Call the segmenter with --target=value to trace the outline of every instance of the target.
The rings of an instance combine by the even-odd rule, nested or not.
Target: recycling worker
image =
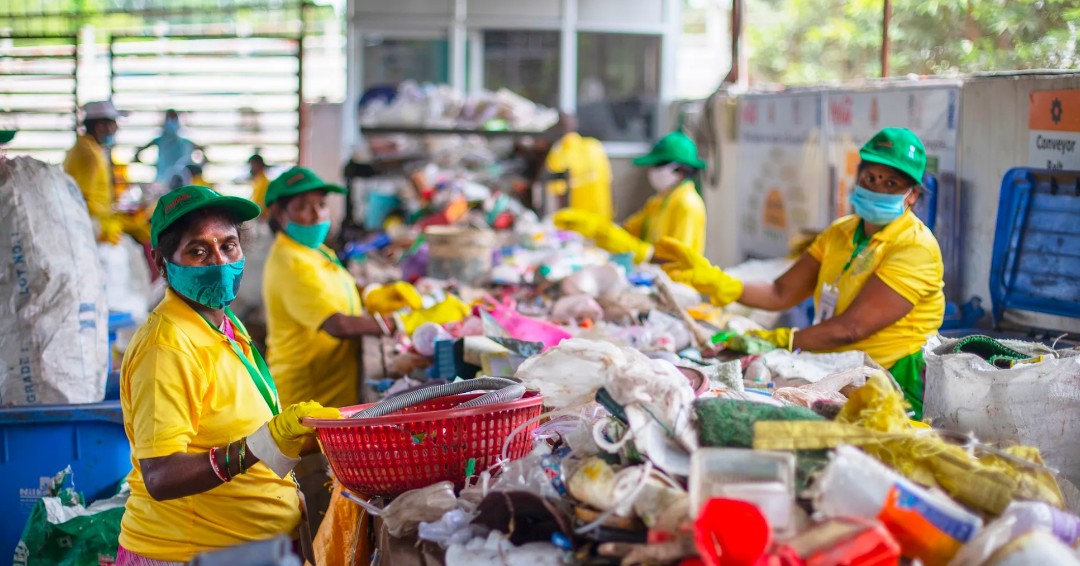
[[[185,173],[185,167],[192,162],[192,154],[197,150],[203,149],[190,140],[180,135],[181,127],[179,116],[176,110],[168,109],[165,113],[161,134],[136,151],[133,158],[133,162],[139,162],[141,153],[152,146],[156,146],[158,151],[156,166],[155,182],[167,185],[177,176],[183,177]],[[189,184],[200,184],[193,181]]]
[[[128,113],[118,111],[111,101],[88,102],[83,108],[83,133],[77,136],[75,145],[67,152],[63,165],[65,172],[72,177],[80,189],[96,227],[98,241],[117,244],[123,233],[123,222],[112,210],[113,188],[110,160],[105,151],[114,145],[118,119]]]
[[[654,244],[664,237],[680,242],[696,253],[704,253],[706,218],[704,203],[696,189],[694,179],[699,172],[705,168],[705,163],[698,157],[696,144],[682,132],[673,132],[660,139],[649,153],[632,160],[635,166],[648,168],[648,180],[658,194],[649,199],[641,210],[630,217],[621,227],[596,214],[571,208],[560,211],[554,215],[554,223],[561,229],[574,231],[594,240],[598,246],[612,253],[632,253],[637,264],[652,258]]]
[[[345,193],[345,188],[323,181],[309,169],[294,166],[270,182],[266,194],[271,230],[276,234],[264,267],[263,293],[267,324],[267,356],[283,404],[312,400],[326,406],[345,407],[359,404],[359,368],[360,336],[381,336],[393,326],[393,322],[378,320],[363,311],[360,291],[353,276],[324,243],[330,228],[328,197],[329,193]],[[299,483],[308,499],[313,532],[329,502],[329,491],[323,487],[328,478],[326,460],[318,452],[305,459],[296,470]],[[406,282],[371,289],[366,295],[367,304],[374,312],[389,313],[407,306],[418,308],[422,302],[419,293]]]
[[[248,161],[252,194],[250,200],[261,206],[265,207],[263,217],[265,218],[269,211],[268,210],[269,205],[266,201],[267,192],[270,181],[267,175],[268,167],[263,156],[256,152],[256,153],[249,157]]]
[[[926,158],[923,144],[911,130],[886,127],[861,148],[855,188],[849,198],[855,214],[840,218],[824,231],[788,271],[772,282],[744,283],[712,265],[696,251],[678,241],[666,239],[659,243],[656,256],[673,261],[663,267],[673,279],[692,285],[720,306],[736,301],[753,308],[785,311],[813,295],[815,303],[815,321],[806,329],[782,328],[753,333],[784,349],[822,352],[861,350],[892,373],[919,419],[922,411],[924,361],[921,348],[942,323],[945,305],[942,256],[936,238],[911,210],[921,194]]]
[[[223,196],[206,187],[184,186],[162,196],[152,214],[150,239],[154,264],[168,284],[166,295],[130,341],[121,369],[121,401],[125,431],[131,447],[133,469],[127,479],[131,491],[121,525],[116,565],[187,565],[198,554],[282,535],[298,540],[303,538],[301,499],[289,474],[301,455],[318,449],[313,430],[301,424],[304,417],[341,418],[338,410],[308,402],[282,407],[273,380],[246,329],[228,307],[241,283],[245,261],[240,239],[241,223],[259,216],[260,208],[246,199]]]
[[[570,209],[587,212],[610,222],[612,218],[611,181],[612,174],[609,159],[600,141],[571,131],[562,136],[551,149],[546,157],[545,164],[551,178],[547,183],[547,190],[561,197],[569,191],[568,205]]]

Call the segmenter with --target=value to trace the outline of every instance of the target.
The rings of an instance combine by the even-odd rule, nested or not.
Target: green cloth
[[[900,359],[888,370],[900,386],[906,399],[911,405],[914,412],[914,420],[921,420],[923,409],[924,378],[926,363],[921,350]]]
[[[797,421],[801,420],[824,421],[823,417],[804,407],[792,406],[781,407],[749,401],[719,398],[697,399],[693,405],[696,416],[695,425],[698,431],[699,443],[707,447],[731,447],[752,448],[754,425],[757,421]]]

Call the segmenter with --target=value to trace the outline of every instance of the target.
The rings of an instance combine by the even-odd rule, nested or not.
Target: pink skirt
[[[117,553],[116,561],[114,566],[185,566],[186,562],[178,562],[158,560],[147,558],[129,551],[120,546]]]

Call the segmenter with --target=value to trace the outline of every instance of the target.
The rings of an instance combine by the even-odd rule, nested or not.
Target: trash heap
[[[925,564],[1079,564],[1080,520],[1075,514],[1080,494],[1068,479],[1075,469],[1047,465],[1035,444],[985,443],[972,434],[911,420],[907,404],[892,377],[861,352],[818,354],[780,350],[744,334],[761,326],[752,318],[704,305],[695,291],[672,282],[655,266],[634,266],[526,214],[515,215],[511,230],[490,231],[491,203],[485,202],[453,223],[383,235],[385,246],[353,262],[355,274],[410,279],[425,297],[425,307],[394,315],[406,335],[366,354],[369,393],[381,416],[344,421],[336,445],[325,428],[318,431],[343,495],[377,518],[381,552],[388,552],[392,562],[414,552],[453,564],[638,564],[775,565],[892,564],[904,559]],[[360,466],[343,454],[350,434],[372,438],[368,463]],[[1076,364],[1072,350],[1043,353],[1045,360]],[[366,479],[376,472],[399,481],[376,488]],[[927,347],[928,364],[945,348],[937,337]],[[429,485],[396,490],[406,480],[431,477]],[[971,355],[949,342],[949,355]],[[1071,446],[1047,455],[1060,461]],[[1030,352],[1018,359],[1037,364]]]
[[[405,81],[384,96],[375,97],[361,105],[359,120],[362,127],[416,127],[454,129],[508,130],[530,132],[540,132],[554,125],[558,119],[558,111],[535,103],[507,89],[492,91],[482,90],[476,94],[465,95],[447,85],[420,84],[414,81]]]

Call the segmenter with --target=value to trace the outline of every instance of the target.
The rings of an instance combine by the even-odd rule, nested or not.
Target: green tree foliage
[[[1080,0],[892,0],[890,76],[910,74],[931,75],[1021,69],[1080,69]],[[880,51],[883,1],[879,0],[748,0],[745,44],[749,52],[751,81],[790,84],[816,83],[880,76]]]

